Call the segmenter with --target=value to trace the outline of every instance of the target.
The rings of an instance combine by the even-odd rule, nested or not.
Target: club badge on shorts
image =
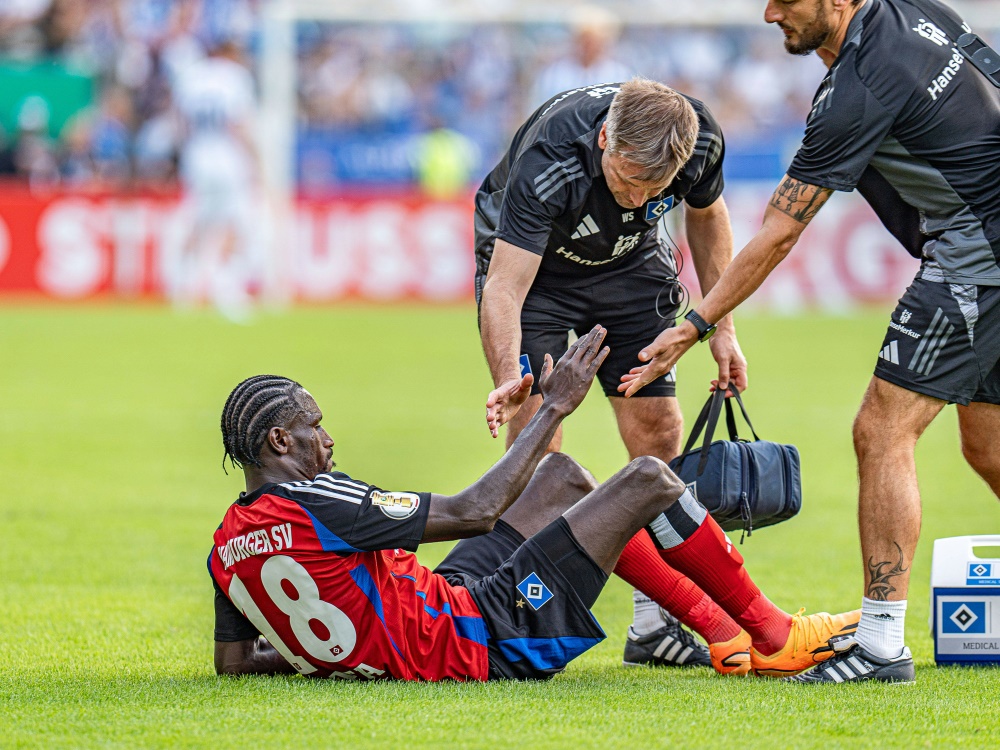
[[[533,609],[538,610],[554,596],[547,586],[543,583],[534,571],[519,583],[516,588],[522,594]]]

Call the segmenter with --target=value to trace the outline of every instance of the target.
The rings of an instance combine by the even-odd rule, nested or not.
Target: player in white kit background
[[[225,316],[237,322],[245,322],[250,314],[253,292],[259,287],[263,265],[258,187],[260,171],[254,129],[257,106],[253,77],[242,61],[242,49],[228,40],[216,46],[207,56],[189,64],[175,77],[173,94],[176,108],[183,125],[184,139],[180,148],[180,175],[184,198],[185,237],[166,273],[169,294],[177,306],[188,306],[210,299]]]

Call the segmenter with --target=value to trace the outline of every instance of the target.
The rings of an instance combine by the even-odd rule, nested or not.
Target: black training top
[[[969,30],[953,10],[935,0],[868,0],[851,21],[842,50],[815,96],[802,145],[787,173],[799,181],[836,190],[851,191],[857,186],[903,244],[922,246],[924,261],[920,276],[931,281],[1000,286],[1000,91],[966,59],[956,46],[957,38]]]
[[[724,143],[721,129],[703,102],[687,97],[697,113],[700,127],[694,154],[667,189],[640,208],[629,209],[618,206],[603,177],[598,137],[619,84],[601,84],[564,92],[544,103],[517,131],[509,151],[484,181],[477,194],[475,218],[477,272],[487,271],[496,237],[543,257],[538,278],[553,277],[563,280],[583,277],[592,278],[632,269],[660,250],[656,241],[656,225],[661,216],[684,200],[698,209],[713,204],[722,194]]]

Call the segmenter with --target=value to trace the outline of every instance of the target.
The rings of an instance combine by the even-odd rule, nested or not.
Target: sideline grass
[[[115,307],[51,308],[0,307],[0,429],[4,436],[0,467],[6,488],[0,501],[0,746],[337,746],[397,743],[411,747],[525,745],[536,747],[710,746],[715,745],[830,747],[996,746],[1000,732],[995,706],[1000,670],[935,668],[927,629],[930,547],[934,537],[1000,530],[1000,507],[959,456],[954,410],[948,409],[928,432],[918,451],[925,511],[924,538],[914,568],[907,637],[919,665],[916,687],[803,688],[759,681],[718,679],[706,671],[627,671],[619,667],[624,630],[630,619],[630,591],[613,581],[595,608],[610,637],[550,683],[470,685],[346,684],[290,678],[228,680],[211,673],[211,592],[204,566],[212,532],[240,486],[239,477],[222,473],[217,419],[228,390],[245,375],[271,370],[303,381],[324,408],[338,463],[346,472],[386,487],[450,492],[474,480],[501,452],[485,431],[483,403],[489,386],[470,308],[349,308],[298,310],[236,329],[206,313],[178,316],[162,309]],[[745,318],[739,332],[752,368],[748,407],[760,435],[797,444],[803,455],[805,502],[799,518],[753,535],[742,548],[752,574],[769,596],[784,608],[837,611],[858,606],[860,582],[850,424],[882,339],[884,313],[853,317]],[[607,405],[596,391],[567,423],[565,449],[604,479],[626,461]],[[682,364],[680,394],[687,415],[701,405],[710,368],[706,350]],[[426,564],[440,559],[447,547],[433,544],[420,552]]]

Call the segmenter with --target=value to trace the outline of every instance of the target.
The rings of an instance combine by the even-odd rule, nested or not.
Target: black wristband
[[[698,336],[698,340],[704,342],[716,332],[716,324],[710,324],[693,310],[690,310],[684,318],[695,326]]]

